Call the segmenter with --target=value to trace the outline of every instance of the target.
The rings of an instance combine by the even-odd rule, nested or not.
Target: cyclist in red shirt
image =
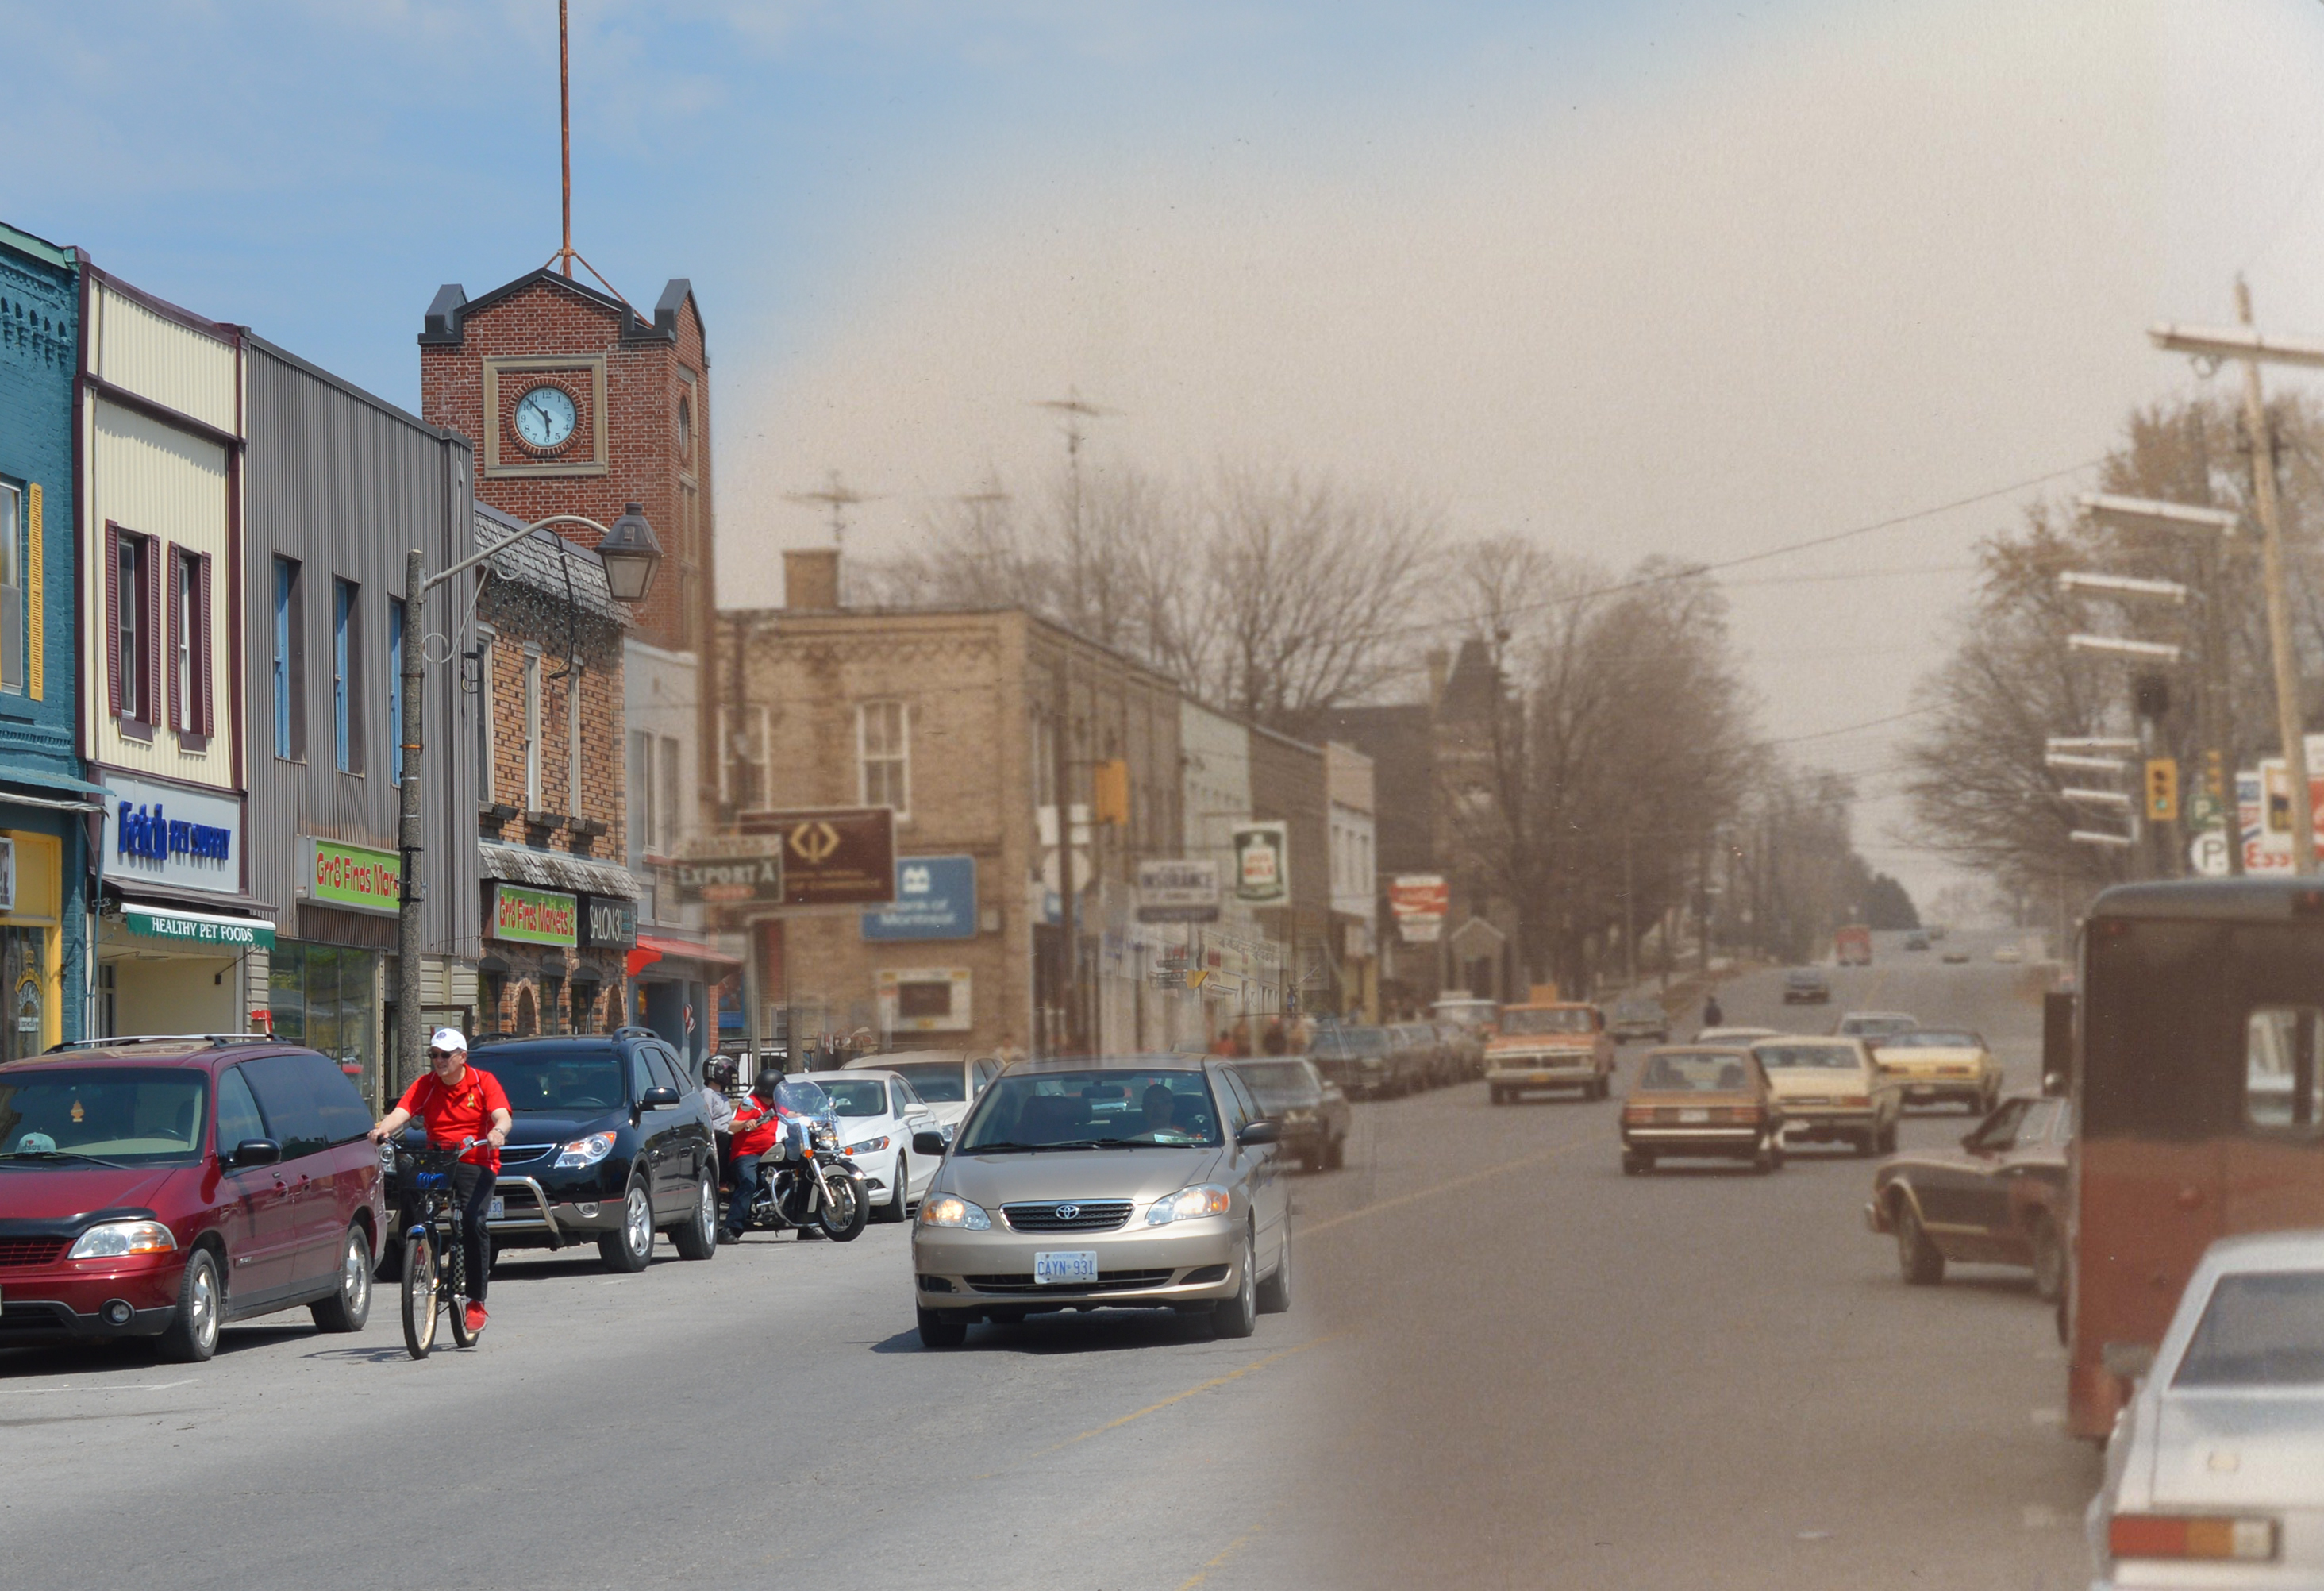
[[[369,1131],[374,1142],[401,1132],[415,1116],[423,1123],[431,1146],[455,1149],[472,1140],[481,1140],[461,1155],[452,1177],[456,1198],[463,1211],[463,1248],[470,1295],[466,1323],[471,1336],[482,1330],[487,1318],[483,1304],[488,1279],[487,1221],[500,1157],[513,1119],[504,1092],[493,1076],[467,1063],[466,1037],[456,1028],[442,1027],[434,1031],[428,1054],[431,1070],[408,1087],[396,1107]]]

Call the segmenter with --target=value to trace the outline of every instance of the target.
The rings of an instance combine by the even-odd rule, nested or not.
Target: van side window
[[[2314,1132],[2324,1120],[2324,1089],[2319,1089],[2318,1057],[2320,1013],[2316,1007],[2273,1006],[2254,1009],[2247,1017],[2244,1117],[2248,1125],[2265,1131]]]
[[[657,1086],[669,1087],[682,1094],[686,1091],[682,1078],[682,1070],[672,1053],[658,1045],[646,1051],[654,1074]]]
[[[328,1132],[314,1090],[312,1077],[300,1062],[315,1058],[287,1054],[256,1057],[241,1065],[270,1130],[268,1134],[281,1144],[281,1159],[286,1161],[322,1152],[330,1145]]]
[[[633,1106],[641,1102],[645,1092],[657,1085],[648,1059],[649,1050],[645,1045],[641,1045],[632,1050],[630,1059],[631,1094],[630,1102]]]
[[[265,1137],[264,1123],[240,1067],[227,1068],[220,1074],[217,1094],[217,1127],[214,1154],[230,1157],[241,1142]]]

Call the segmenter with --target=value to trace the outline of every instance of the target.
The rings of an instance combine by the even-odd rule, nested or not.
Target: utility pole
[[[2249,437],[2255,505],[2262,523],[2265,597],[2280,732],[2290,791],[2293,872],[2300,876],[2315,872],[2314,825],[2305,752],[2302,705],[2293,645],[2276,488],[2273,437],[2265,417],[2257,359],[2244,359],[2245,421]],[[2238,277],[2236,291],[2238,319],[2246,328],[2254,324],[2248,282]]]
[[[1068,782],[1071,763],[1069,753],[1070,705],[1066,655],[1061,649],[1056,666],[1054,710],[1053,769],[1063,955],[1060,965],[1063,1053],[1078,1055],[1083,1049],[1078,935]]]
[[[1638,981],[1633,850],[1633,838],[1626,813],[1623,829],[1623,875],[1624,935],[1628,986],[1634,989]]]

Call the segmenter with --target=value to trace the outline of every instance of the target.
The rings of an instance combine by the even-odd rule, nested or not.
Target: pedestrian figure
[[[1706,1029],[1718,1027],[1723,1024],[1724,1013],[1714,993],[1707,996],[1702,1013],[1702,1026]]]

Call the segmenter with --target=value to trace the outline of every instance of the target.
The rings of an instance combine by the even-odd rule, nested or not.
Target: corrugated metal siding
[[[226,568],[227,463],[224,449],[134,411],[97,398],[91,406],[85,468],[89,488],[88,514],[81,555],[90,576],[84,594],[91,607],[82,624],[89,719],[96,761],[225,791],[238,789],[226,717],[229,672],[239,642],[227,624],[226,591],[223,580],[214,580],[212,700],[217,703],[216,732],[204,752],[186,752],[175,733],[162,726],[149,742],[124,737],[106,707],[106,637],[104,625],[105,530],[107,521],[211,556],[215,569]]]
[[[230,434],[236,430],[236,363],[234,347],[160,314],[100,281],[91,286],[89,338],[91,373],[103,380],[125,388]]]
[[[248,356],[249,439],[244,468],[245,686],[252,890],[291,920],[304,865],[300,836],[318,836],[392,851],[397,846],[399,791],[391,776],[394,726],[389,710],[389,602],[401,594],[406,550],[421,548],[433,572],[470,550],[469,452],[275,354],[254,338]],[[429,953],[474,957],[479,926],[472,700],[460,693],[458,664],[427,664],[422,788],[426,946]],[[307,671],[306,761],[290,762],[273,754],[272,559],[279,554],[301,562]],[[330,666],[333,578],[354,581],[362,588],[363,775],[340,773],[336,763]],[[426,629],[440,634],[448,627],[445,587],[429,599]]]

